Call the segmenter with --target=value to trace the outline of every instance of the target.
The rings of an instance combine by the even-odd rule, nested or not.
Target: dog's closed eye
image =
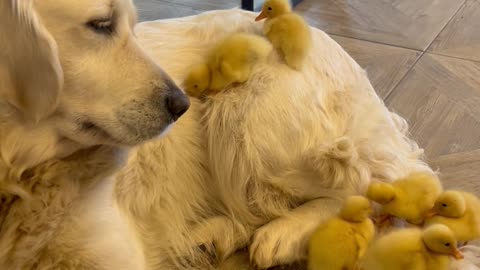
[[[104,19],[97,19],[87,22],[86,26],[97,33],[106,35],[110,35],[114,32],[114,28],[113,23],[111,18],[106,18]]]

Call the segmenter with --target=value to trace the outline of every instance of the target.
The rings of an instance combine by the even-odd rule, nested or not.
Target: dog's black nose
[[[167,109],[175,121],[187,111],[190,105],[190,102],[187,96],[172,82],[169,86],[168,94],[166,98],[166,105]]]

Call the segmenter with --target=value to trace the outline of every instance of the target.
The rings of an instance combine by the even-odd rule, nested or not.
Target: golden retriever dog
[[[143,52],[132,31],[137,18],[131,0],[1,0],[0,5],[0,264],[0,269],[18,270],[22,269],[143,269],[144,259],[134,234],[114,201],[112,173],[122,164],[127,149],[163,134],[189,108],[189,100],[166,73]]]
[[[261,34],[261,25],[254,23],[255,14],[238,10],[211,12],[188,18],[147,23],[138,26],[134,35],[135,14],[132,0],[2,0],[0,7],[0,269],[235,269],[249,261],[261,269],[305,259],[307,239],[319,222],[335,213],[346,195],[363,192],[370,181],[391,181],[412,171],[432,171],[420,158],[422,152],[407,135],[407,126],[402,118],[388,111],[373,89],[365,73],[341,47],[320,30],[313,30],[315,44],[304,70],[300,72],[289,69],[274,52],[267,63],[258,65],[248,83],[229,87],[219,95],[189,101],[174,81],[180,82],[193,64],[201,61],[211,46],[230,33],[242,31]],[[242,248],[248,248],[248,255],[231,255]]]
[[[267,64],[259,64],[246,84],[229,86],[222,93],[199,100],[192,99],[192,107],[164,139],[150,142],[131,152],[127,165],[117,176],[115,195],[140,240],[147,269],[206,269],[218,267],[222,269],[237,269],[227,258],[237,250],[248,247],[248,256],[233,257],[239,266],[243,258],[262,269],[281,264],[288,264],[305,258],[307,239],[320,222],[336,213],[346,195],[363,192],[370,181],[392,181],[413,171],[432,171],[421,159],[422,152],[409,137],[406,121],[388,110],[375,92],[365,72],[341,47],[322,31],[312,28],[314,45],[304,69],[300,72],[290,69],[276,53],[271,54]],[[181,81],[192,65],[203,61],[210,47],[232,32],[248,32],[262,35],[262,25],[254,22],[255,13],[235,9],[231,10],[210,12],[188,18],[142,23],[136,27],[136,33],[142,45],[175,80]]]

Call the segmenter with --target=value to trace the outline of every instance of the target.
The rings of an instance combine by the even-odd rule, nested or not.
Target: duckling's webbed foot
[[[390,226],[393,222],[393,220],[392,216],[385,214],[381,214],[383,215],[378,215],[378,216],[373,218],[374,223],[378,226],[387,225],[389,224]]]
[[[384,214],[382,215],[377,216],[379,217],[375,217],[372,219],[374,222],[380,233],[381,232],[382,232],[393,226],[393,216],[387,215],[388,214]]]
[[[464,242],[460,242],[458,243],[458,247],[460,247],[467,246],[469,242],[470,241],[466,241]]]

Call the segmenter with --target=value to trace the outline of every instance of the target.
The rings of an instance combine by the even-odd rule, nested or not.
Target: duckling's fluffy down
[[[267,63],[258,65],[249,80],[244,84],[231,86],[224,91],[203,101],[193,100],[191,108],[164,140],[148,144],[133,153],[129,165],[119,177],[117,192],[119,202],[136,223],[146,251],[147,265],[160,266],[171,261],[165,259],[165,254],[175,250],[174,258],[189,258],[190,264],[202,254],[178,256],[182,252],[189,252],[189,245],[214,242],[218,257],[225,257],[238,248],[249,246],[250,258],[261,268],[288,263],[305,257],[308,238],[319,223],[336,212],[341,205],[339,197],[364,191],[372,178],[387,182],[402,177],[413,171],[432,171],[420,158],[421,153],[416,144],[405,135],[407,131],[405,120],[387,109],[372,87],[365,72],[335,41],[319,29],[312,29],[314,45],[302,72],[294,71],[284,64],[278,55],[272,55]],[[232,32],[245,31],[261,35],[262,24],[253,22],[256,14],[235,9],[223,11],[208,12],[197,16],[171,20],[142,23],[136,27],[137,35],[144,47],[175,80],[181,83],[192,64],[201,62],[211,46]]]

